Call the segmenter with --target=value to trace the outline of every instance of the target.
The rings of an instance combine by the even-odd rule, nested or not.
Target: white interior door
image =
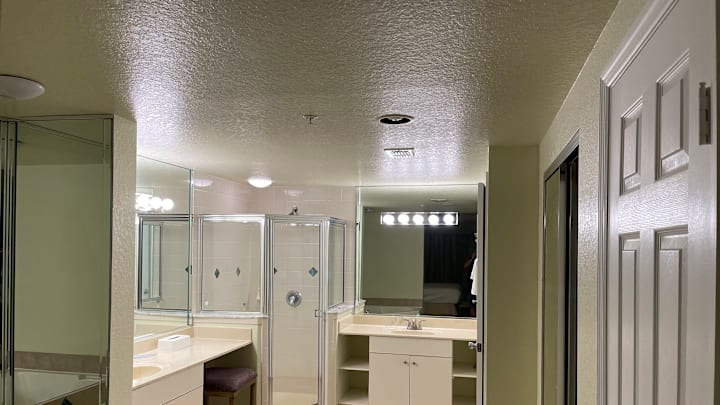
[[[638,52],[624,54],[628,63],[617,60],[615,66],[623,66],[609,83],[608,222],[606,320],[606,404],[713,404],[714,375],[716,244],[716,139],[712,130],[708,140],[701,132],[699,85],[715,83],[715,0],[650,1],[646,18],[638,23],[636,34],[648,41],[636,41]]]

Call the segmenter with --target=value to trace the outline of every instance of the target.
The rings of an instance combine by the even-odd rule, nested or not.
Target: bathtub
[[[99,375],[85,375],[74,373],[67,373],[33,370],[16,369],[14,376],[14,387],[15,405],[40,405],[54,400],[61,399],[74,393],[81,391],[99,384],[100,380]]]

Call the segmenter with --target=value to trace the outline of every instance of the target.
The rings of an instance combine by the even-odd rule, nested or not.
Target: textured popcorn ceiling
[[[37,100],[22,102],[0,101],[0,113],[13,116],[91,113],[115,113],[137,120],[139,154],[241,181],[256,171],[269,175],[279,184],[393,184],[472,183],[484,179],[489,144],[538,144],[562,102],[616,2],[612,0],[322,1],[268,0],[223,1],[95,0],[39,1],[1,0],[0,31],[0,73],[28,76],[45,84],[48,92]],[[377,124],[376,117],[388,113],[404,113],[418,118],[402,128]],[[416,147],[415,159],[391,161],[381,150],[388,147]],[[311,126],[301,117],[308,112],[320,116]]]

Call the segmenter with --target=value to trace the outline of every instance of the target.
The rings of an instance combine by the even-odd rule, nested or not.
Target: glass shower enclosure
[[[2,230],[1,298],[2,326],[1,334],[2,404],[23,405],[73,403],[98,404],[107,402],[107,379],[109,334],[112,167],[112,118],[96,117],[58,117],[28,120],[0,119],[0,173],[2,209],[0,213],[0,226]]]
[[[328,403],[324,397],[325,317],[328,309],[344,302],[345,222],[334,218],[314,216],[232,215],[208,215],[199,217],[200,229],[202,270],[201,305],[203,311],[226,312],[240,312],[250,315],[269,315],[269,389],[270,405],[311,405]]]
[[[271,350],[270,355],[270,386],[272,405],[305,405],[324,404],[323,392],[325,392],[323,367],[325,355],[325,315],[328,308],[343,302],[343,288],[345,237],[345,223],[337,219],[290,216],[286,217],[270,217],[270,297],[269,301]]]

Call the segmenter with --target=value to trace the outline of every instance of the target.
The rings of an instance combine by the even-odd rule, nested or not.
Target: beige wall
[[[487,330],[486,351],[487,403],[491,405],[520,404],[534,404],[537,400],[537,290],[538,233],[530,231],[539,227],[539,216],[534,202],[538,200],[538,146],[504,147],[490,147],[488,190],[488,232],[486,319]]]
[[[363,254],[362,289],[362,298],[384,298],[422,300],[423,296],[424,256],[424,227],[412,226],[383,226],[380,222],[380,212],[363,212],[362,249]]]
[[[594,404],[596,400],[597,362],[597,295],[598,195],[599,162],[598,157],[600,76],[634,21],[640,14],[646,0],[620,0],[617,7],[603,31],[570,92],[540,144],[537,187],[540,191],[542,175],[578,130],[580,138],[579,161],[579,212],[578,287],[578,404]],[[540,213],[542,209],[542,194],[537,199]],[[541,270],[541,260],[537,267]]]

